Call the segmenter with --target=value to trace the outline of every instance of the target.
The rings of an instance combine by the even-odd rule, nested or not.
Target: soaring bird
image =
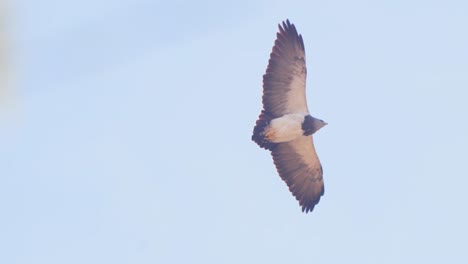
[[[324,193],[323,172],[322,167],[314,147],[312,135],[328,123],[313,117],[309,113],[306,97],[306,62],[304,45],[302,36],[298,33],[294,25],[287,20],[278,25],[279,29],[269,60],[266,72],[263,76],[263,94],[262,98],[263,108],[253,130],[252,140],[262,148],[270,150],[274,163],[279,174],[297,200],[305,213],[311,212]]]

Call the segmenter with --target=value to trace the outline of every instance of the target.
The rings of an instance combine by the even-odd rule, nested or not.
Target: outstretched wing
[[[278,143],[276,147],[272,151],[273,160],[280,176],[286,183],[292,193],[299,202],[300,206],[302,206],[302,211],[308,212],[313,210],[315,205],[319,202],[320,198],[324,193],[323,173],[322,168],[314,147],[312,137],[310,136],[301,136],[294,140],[289,142]]]
[[[306,65],[304,45],[302,36],[298,34],[295,26],[287,20],[279,26],[279,31],[272,50],[266,72],[263,77],[263,105],[265,112],[275,118],[291,113],[308,113],[305,90],[306,80]]]

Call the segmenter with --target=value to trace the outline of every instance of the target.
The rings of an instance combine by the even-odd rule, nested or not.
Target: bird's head
[[[315,118],[309,115],[306,115],[302,124],[302,128],[304,132],[304,135],[308,136],[313,134],[319,130],[326,125],[328,124],[322,120]]]

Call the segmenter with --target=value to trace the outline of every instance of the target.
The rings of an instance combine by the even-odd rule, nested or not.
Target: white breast
[[[302,125],[303,119],[304,121],[305,114],[289,114],[284,116],[271,120],[270,125],[266,128],[264,133],[266,138],[271,142],[277,143],[290,141],[298,137],[303,135]]]

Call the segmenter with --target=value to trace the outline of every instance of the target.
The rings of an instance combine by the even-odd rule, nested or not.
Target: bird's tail
[[[276,145],[276,143],[271,142],[266,139],[264,133],[265,128],[269,125],[270,122],[273,118],[264,110],[262,110],[257,121],[253,131],[253,134],[251,139],[256,143],[262,148],[264,148],[268,150],[273,150]]]

